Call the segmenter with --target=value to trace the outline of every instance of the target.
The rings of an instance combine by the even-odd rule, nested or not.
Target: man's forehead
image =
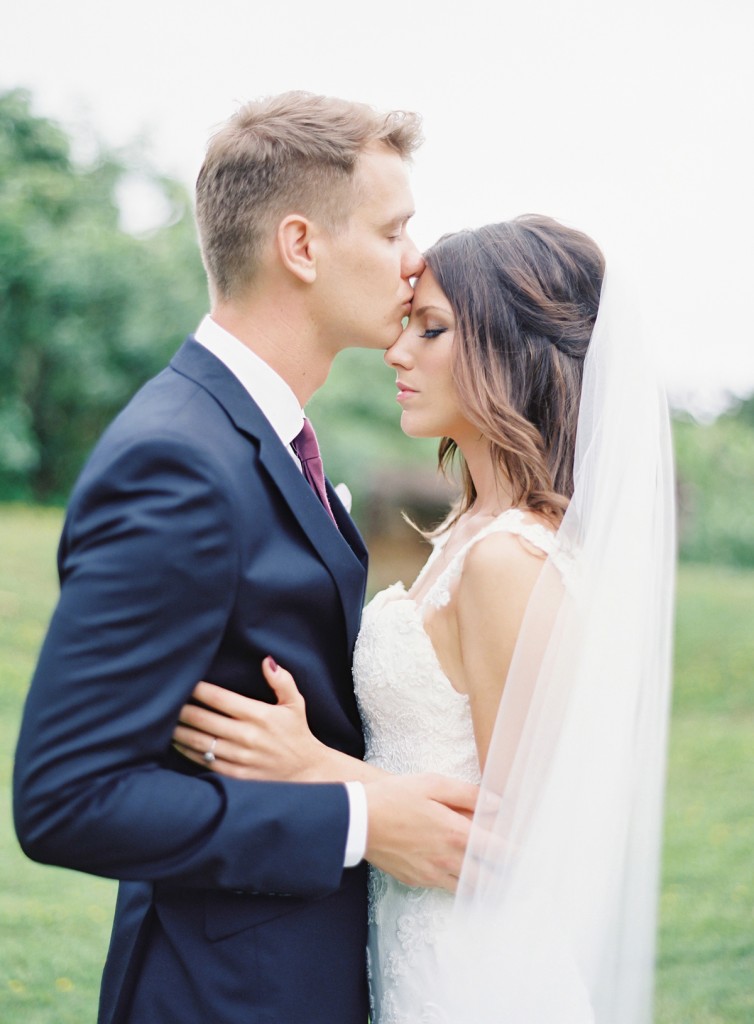
[[[359,205],[369,205],[390,207],[388,219],[405,220],[413,214],[414,202],[411,190],[407,166],[398,153],[383,144],[376,149],[373,145],[365,148],[359,158],[355,174],[355,182],[360,200]]]

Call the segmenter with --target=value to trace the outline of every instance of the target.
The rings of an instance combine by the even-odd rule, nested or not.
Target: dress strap
[[[528,522],[522,509],[512,508],[502,513],[488,525],[482,528],[462,546],[426,593],[420,604],[421,609],[426,606],[439,608],[449,603],[452,583],[460,576],[466,555],[473,546],[486,537],[496,533],[509,533],[519,536],[549,556],[556,551],[556,533],[540,523]],[[447,538],[443,537],[425,566],[426,570],[444,545]]]

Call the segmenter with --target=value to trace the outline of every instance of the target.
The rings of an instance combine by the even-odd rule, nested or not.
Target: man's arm
[[[345,787],[243,782],[211,774],[187,775],[163,767],[178,711],[209,666],[222,638],[237,583],[239,550],[232,511],[216,469],[179,438],[124,446],[95,480],[91,473],[77,493],[63,543],[61,593],[29,693],[17,753],[13,795],[16,826],[23,849],[35,859],[121,879],[168,880],[177,884],[314,895],[333,890],[340,883],[348,815]]]

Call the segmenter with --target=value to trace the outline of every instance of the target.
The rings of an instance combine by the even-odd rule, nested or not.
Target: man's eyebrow
[[[388,227],[397,227],[404,224],[414,216],[415,212],[413,209],[399,214],[388,221],[386,225]]]

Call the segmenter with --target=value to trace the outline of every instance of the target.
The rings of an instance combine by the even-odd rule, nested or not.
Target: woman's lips
[[[414,389],[410,388],[401,381],[397,381],[396,384],[398,392],[396,399],[399,403],[406,400],[417,393]]]

